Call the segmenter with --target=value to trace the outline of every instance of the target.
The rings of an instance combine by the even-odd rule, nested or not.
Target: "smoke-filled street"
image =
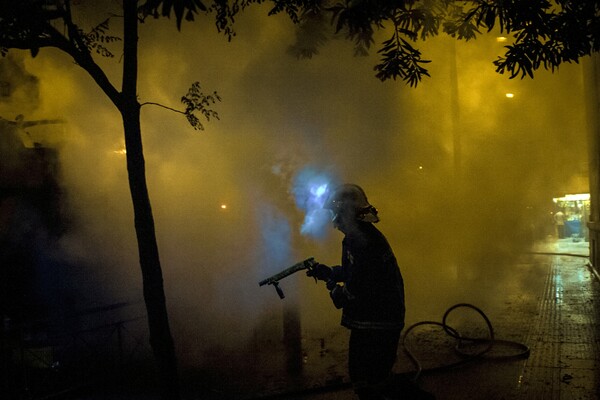
[[[355,57],[351,43],[336,35],[311,59],[297,59],[289,51],[296,38],[292,23],[284,15],[267,16],[267,7],[254,7],[236,18],[236,37],[230,42],[203,16],[176,31],[174,20],[149,18],[140,25],[138,95],[148,191],[155,222],[167,308],[185,398],[250,398],[316,387],[338,387],[321,398],[352,398],[346,371],[347,333],[324,285],[300,271],[278,282],[286,297],[281,300],[272,285],[259,286],[260,281],[309,257],[331,266],[340,264],[342,234],[334,229],[322,204],[335,186],[342,183],[360,184],[382,219],[377,225],[391,245],[403,276],[406,296],[406,327],[423,320],[437,320],[455,303],[473,303],[490,315],[499,337],[535,345],[535,330],[522,327],[537,318],[540,304],[555,257],[528,254],[558,243],[554,216],[563,195],[589,193],[586,107],[582,65],[566,63],[553,73],[540,69],[533,80],[497,74],[492,63],[507,45],[496,30],[465,43],[442,36],[418,43],[431,73],[415,89],[399,81],[382,82],[373,75],[378,53]],[[122,395],[149,395],[153,373],[131,196],[128,181],[123,123],[114,105],[82,69],[57,49],[42,49],[33,59],[29,52],[13,50],[0,62],[0,80],[16,83],[10,101],[0,103],[2,146],[3,187],[11,187],[1,199],[3,263],[8,266],[2,276],[17,283],[4,285],[5,326],[26,326],[42,361],[33,366],[60,371],[64,335],[105,326],[118,327],[120,352],[130,364]],[[18,171],[29,170],[5,154],[40,154],[53,154],[53,207],[61,217],[60,230],[34,202],[22,203]],[[181,98],[195,81],[222,100],[210,105],[219,115],[202,121],[205,130],[194,130],[181,112]],[[121,35],[120,20],[96,2],[80,1],[74,11],[83,29],[90,29],[110,16],[110,31]],[[584,218],[589,203],[578,200],[564,209],[579,231],[571,233],[580,253],[588,248]],[[452,384],[440,373],[423,384],[441,399],[459,399],[462,392],[443,394],[443,386],[457,386],[462,372],[452,372]],[[97,60],[118,87],[122,65],[120,43],[106,44],[115,48],[115,56]],[[410,361],[400,353],[395,372],[413,371]],[[583,274],[590,273],[581,258],[563,261]],[[418,346],[442,346],[436,334],[422,339]],[[497,385],[516,383],[511,368]],[[474,392],[468,398],[493,398],[489,392]],[[95,388],[92,377],[81,375],[81,383]],[[20,359],[17,364],[28,369],[31,362]]]
[[[597,334],[599,283],[597,271],[586,266],[587,249],[584,244],[563,240],[538,246],[534,254],[523,255],[517,264],[507,268],[507,272],[527,282],[526,286],[507,286],[481,309],[477,305],[467,304],[453,309],[447,316],[447,325],[458,330],[462,337],[488,338],[493,334],[495,342],[489,351],[479,357],[465,357],[465,353],[476,354],[488,345],[486,341],[471,347],[466,343],[459,344],[436,323],[442,322],[442,313],[424,324],[411,326],[399,349],[397,362],[394,370],[405,387],[409,387],[408,381],[422,368],[418,382],[419,387],[433,394],[439,399],[468,399],[595,398],[599,383],[595,366],[598,361]],[[352,390],[345,371],[345,349],[347,335],[342,333],[321,338],[303,338],[303,368],[300,374],[286,374],[266,368],[251,369],[253,379],[241,382],[233,376],[227,377],[222,387],[192,386],[191,398],[200,393],[207,398],[297,399],[352,399]],[[285,360],[277,357],[277,353],[259,352],[254,364],[285,369]],[[488,329],[485,318],[489,319],[493,332]],[[237,385],[239,392],[226,391]],[[415,361],[406,354],[409,350]],[[457,351],[456,345],[465,346]],[[405,398],[414,398],[405,393]]]

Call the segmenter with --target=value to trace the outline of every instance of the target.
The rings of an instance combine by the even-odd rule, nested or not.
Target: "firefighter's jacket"
[[[342,243],[342,264],[332,268],[332,280],[345,283],[341,290],[346,298],[343,307],[341,325],[351,329],[400,329],[404,328],[405,308],[405,300],[403,279],[394,254],[388,242],[382,233],[371,223],[362,222],[359,229],[359,233],[347,234]]]

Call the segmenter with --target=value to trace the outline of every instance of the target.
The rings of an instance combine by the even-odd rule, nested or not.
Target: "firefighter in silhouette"
[[[341,324],[350,330],[348,358],[349,375],[354,387],[355,392],[360,400],[383,399],[388,398],[385,393],[396,357],[401,332],[404,326],[405,312],[405,300],[403,279],[394,254],[386,238],[373,224],[379,221],[378,212],[368,201],[365,193],[360,186],[352,184],[344,184],[335,189],[324,207],[332,211],[332,219],[334,227],[343,233],[341,265],[332,267],[320,264],[306,274],[326,282],[335,307],[342,310]]]

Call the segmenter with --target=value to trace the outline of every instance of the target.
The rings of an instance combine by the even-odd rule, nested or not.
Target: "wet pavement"
[[[421,325],[412,329],[411,321],[404,333],[409,332],[400,347],[394,373],[414,378],[417,367],[404,350],[409,349],[424,370],[417,381],[420,388],[434,395],[437,400],[576,400],[600,400],[600,276],[588,263],[588,243],[565,240],[551,241],[539,246],[535,252],[524,254],[503,273],[516,278],[490,288],[477,286],[478,290],[486,291],[486,303],[481,307],[493,327],[495,341],[491,349],[479,358],[466,358],[455,351],[456,341],[436,325]],[[355,398],[346,374],[347,330],[340,328],[321,338],[302,337],[302,368],[295,373],[285,373],[286,357],[277,338],[273,339],[266,351],[263,342],[258,350],[246,349],[242,355],[214,353],[208,368],[198,371],[182,371],[182,399],[187,400],[239,400],[262,399],[305,400],[351,400]],[[474,309],[463,307],[451,311],[447,323],[466,337],[488,338],[490,333],[483,317]],[[144,383],[128,392],[108,390],[71,398],[86,399],[157,399],[156,390]],[[462,351],[478,353],[487,343],[464,347]],[[232,363],[235,359],[235,365],[230,365],[228,374],[220,363]],[[465,298],[474,294],[470,291],[464,290]]]
[[[399,358],[395,368],[395,373],[413,376],[417,368],[402,349],[406,347],[412,351],[424,370],[418,381],[419,386],[440,400],[493,399],[534,399],[547,400],[600,399],[600,282],[597,271],[588,264],[588,243],[567,239],[542,245],[530,254],[524,254],[510,273],[523,276],[525,282],[536,282],[524,287],[505,287],[492,303],[486,304],[496,340],[491,350],[479,358],[467,361],[454,350],[457,341],[446,335],[440,327],[425,325],[412,330],[399,351]],[[304,355],[307,360],[319,359],[317,363],[307,362],[300,377],[294,382],[278,376],[264,377],[262,388],[247,388],[246,395],[240,394],[237,398],[264,398],[330,400],[355,399],[344,370],[345,362],[345,348],[324,347],[304,340]],[[489,333],[482,318],[474,310],[456,310],[451,312],[472,314],[467,319],[477,333],[462,335],[472,337],[486,337]],[[326,343],[341,343],[342,339],[328,338]],[[474,348],[466,350],[477,353],[480,349]],[[529,350],[528,357],[523,355],[525,349]]]
[[[523,264],[515,268],[527,268],[530,262],[542,267],[538,272],[545,272],[543,288],[532,287],[536,293],[506,293],[505,312],[498,314],[494,324],[497,336],[526,344],[530,349],[529,358],[520,360],[497,362],[478,361],[470,366],[422,378],[422,386],[440,399],[597,399],[600,395],[600,332],[599,328],[600,314],[600,284],[595,270],[588,265],[588,259],[566,254],[587,254],[587,244],[564,240],[540,251],[544,254],[523,256]],[[553,252],[561,255],[548,255]]]

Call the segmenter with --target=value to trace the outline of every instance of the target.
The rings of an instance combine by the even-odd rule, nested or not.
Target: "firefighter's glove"
[[[312,277],[319,280],[328,281],[330,278],[332,273],[332,269],[329,267],[323,264],[316,264],[316,265],[307,271],[306,274],[307,276]]]
[[[330,296],[333,302],[334,306],[338,309],[345,307],[349,300],[349,292],[344,288],[346,287],[336,284],[330,292]]]
[[[326,288],[330,291],[334,289],[337,284],[336,280],[330,279],[326,281]]]

